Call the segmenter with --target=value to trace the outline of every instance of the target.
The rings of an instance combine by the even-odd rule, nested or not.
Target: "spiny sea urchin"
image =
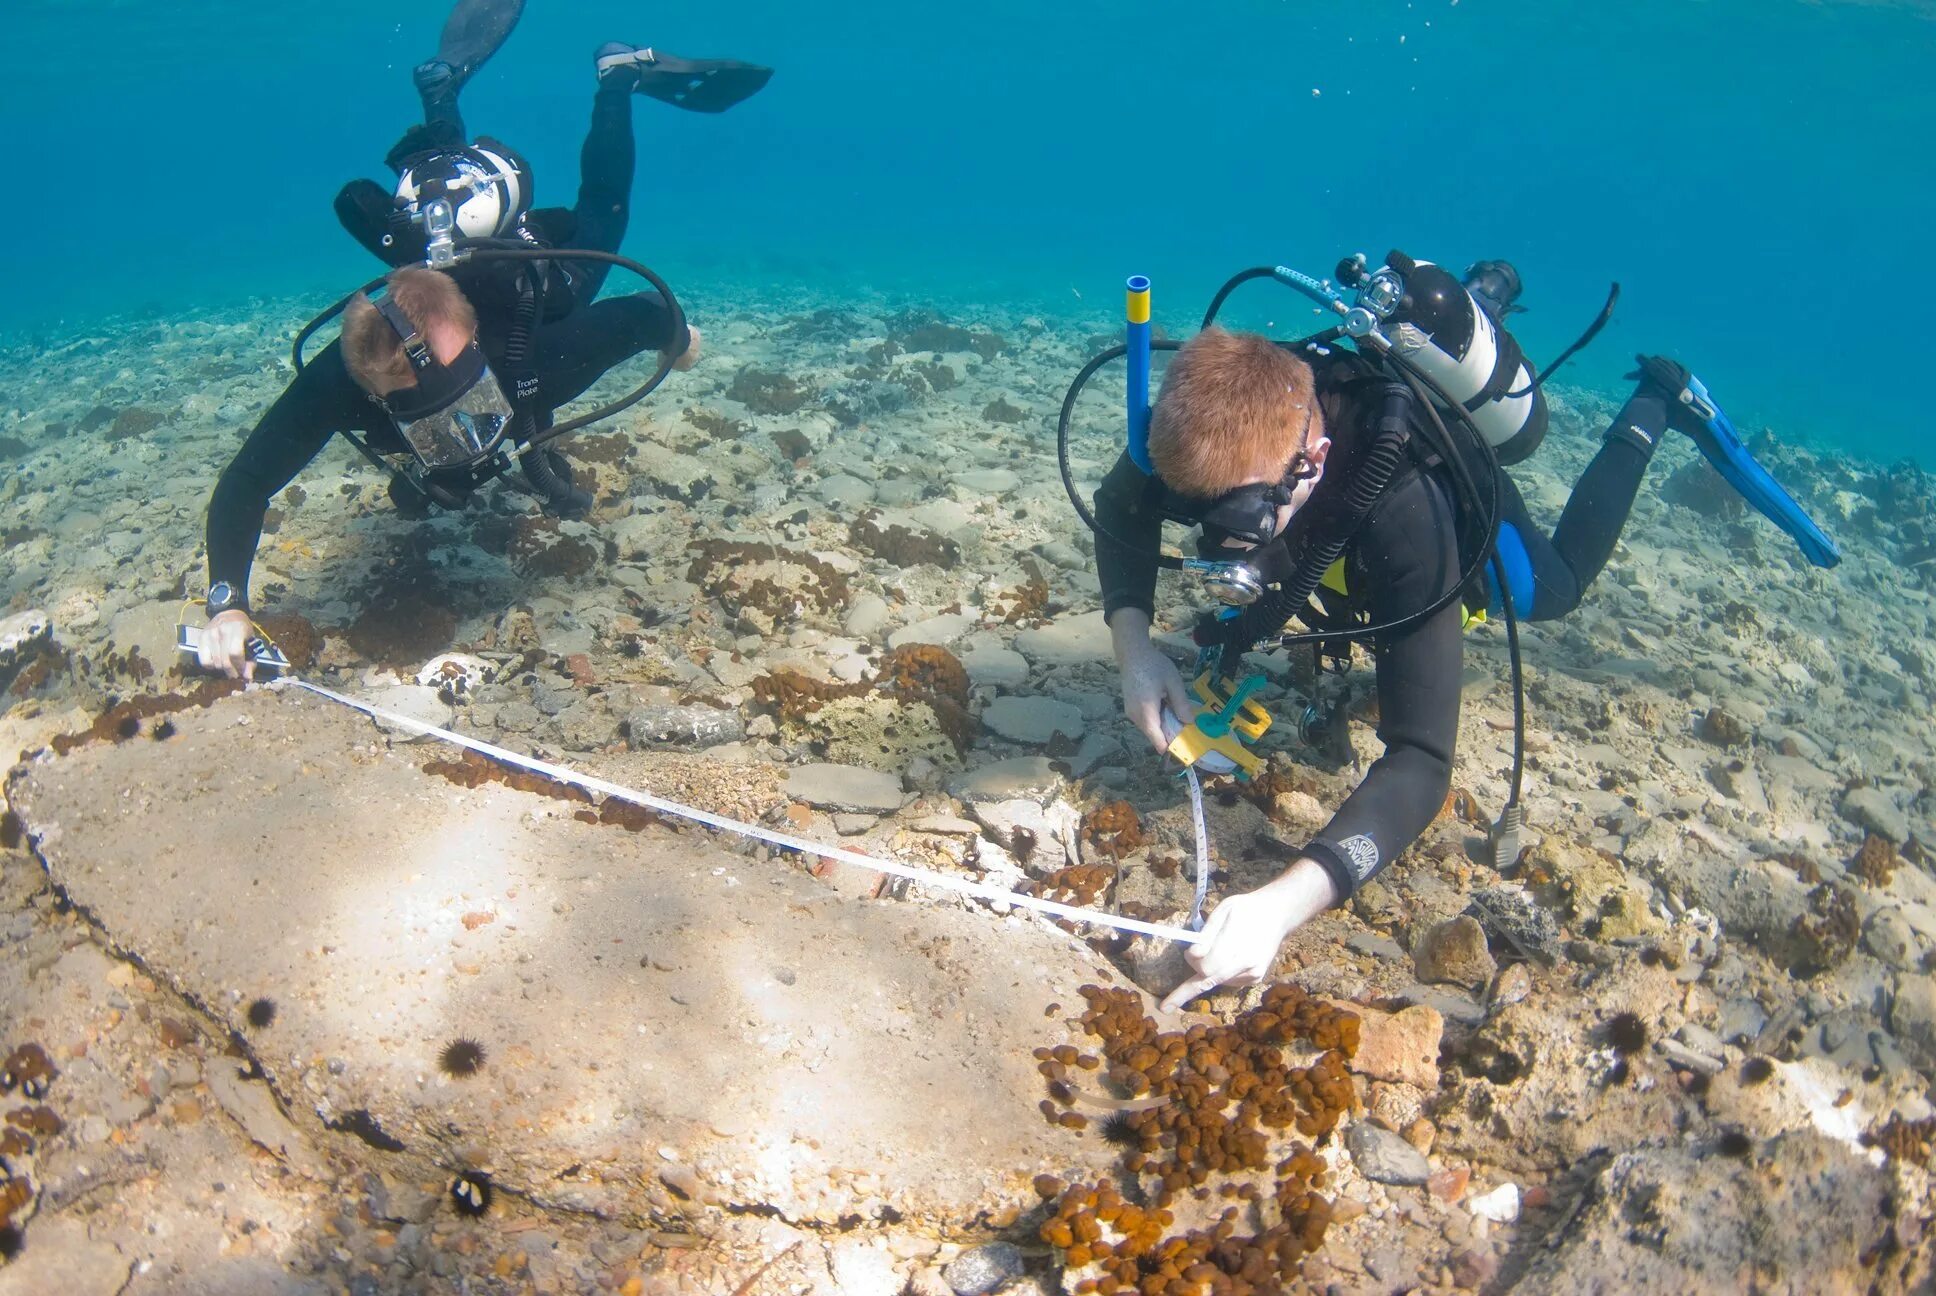
[[[453,1204],[460,1214],[471,1217],[483,1216],[489,1209],[494,1198],[489,1176],[477,1171],[464,1171],[457,1175],[450,1186],[449,1191]]]
[[[277,1007],[273,1000],[263,997],[254,1000],[247,1006],[246,1015],[248,1023],[255,1028],[266,1028],[275,1021]]]
[[[448,1043],[439,1055],[439,1067],[447,1075],[458,1078],[468,1077],[477,1073],[485,1062],[487,1054],[483,1046],[475,1040],[461,1037]]]

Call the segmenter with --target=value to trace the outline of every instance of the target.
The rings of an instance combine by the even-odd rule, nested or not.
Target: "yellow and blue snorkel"
[[[1147,475],[1155,475],[1148,449],[1150,410],[1149,390],[1151,371],[1151,282],[1147,276],[1133,275],[1126,280],[1126,392],[1127,452],[1133,463]]]

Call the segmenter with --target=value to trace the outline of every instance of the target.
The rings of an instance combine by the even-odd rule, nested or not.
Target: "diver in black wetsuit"
[[[404,269],[398,275],[433,277],[400,292],[396,273],[374,310],[359,296],[345,314],[345,334],[363,328],[362,365],[347,360],[342,339],[316,354],[264,416],[216,483],[207,518],[210,588],[199,656],[204,667],[250,678],[248,579],[267,504],[339,433],[357,433],[376,454],[408,455],[495,419],[509,426],[511,405],[522,398],[537,428],[549,427],[551,411],[583,394],[604,372],[633,355],[659,350],[684,370],[699,358],[699,338],[654,291],[595,301],[611,265],[582,260],[462,261],[448,267],[461,297],[438,289],[442,271]],[[455,236],[616,253],[627,227],[635,162],[630,103],[637,92],[695,111],[720,112],[762,88],[771,70],[728,60],[684,60],[613,42],[598,49],[592,122],[582,150],[579,200],[573,209],[530,210],[531,173],[513,151],[488,137],[469,144],[457,108],[457,92],[511,32],[523,0],[460,0],[446,27],[438,56],[414,72],[425,115],[389,155],[400,176],[395,196],[370,181],[351,182],[336,199],[339,218],[358,240],[392,266],[408,267],[426,256],[425,210],[434,199],[450,206]],[[550,512],[582,517],[592,500],[572,482],[569,464],[552,449],[525,454],[524,475]],[[461,506],[475,480],[432,467],[413,476],[393,475],[391,497],[407,514],[424,515],[433,503]]]
[[[1172,361],[1149,427],[1150,476],[1124,454],[1096,493],[1097,557],[1104,608],[1124,678],[1125,712],[1160,752],[1168,747],[1165,711],[1187,720],[1196,708],[1177,669],[1149,640],[1161,526],[1185,500],[1204,527],[1203,553],[1255,554],[1272,579],[1338,507],[1370,439],[1380,391],[1391,386],[1354,353],[1311,346],[1293,353],[1264,338],[1212,329],[1190,340]],[[1262,980],[1286,936],[1323,909],[1340,903],[1410,844],[1440,809],[1449,789],[1460,704],[1463,627],[1477,600],[1457,597],[1475,550],[1448,467],[1422,452],[1403,465],[1353,535],[1310,616],[1314,629],[1404,622],[1447,598],[1439,611],[1374,640],[1382,756],[1324,829],[1278,880],[1219,904],[1188,956],[1197,972],[1164,1000],[1168,1010],[1217,985]],[[1572,611],[1611,555],[1660,437],[1669,426],[1699,436],[1677,393],[1688,385],[1684,369],[1659,359],[1644,362],[1639,385],[1612,425],[1550,537],[1533,524],[1515,487],[1502,473],[1499,553],[1518,613],[1529,620],[1553,619]],[[1504,310],[1475,291],[1495,321]],[[1474,457],[1469,471],[1496,471]],[[1543,406],[1532,439],[1544,434]]]

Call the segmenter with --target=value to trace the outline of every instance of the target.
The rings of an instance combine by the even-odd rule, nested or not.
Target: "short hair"
[[[1309,419],[1312,442],[1323,433],[1323,417],[1317,403],[1313,371],[1307,362],[1262,336],[1211,327],[1199,333],[1178,350],[1169,365],[1151,418],[1148,447],[1153,467],[1170,488],[1186,496],[1210,498],[1252,481],[1280,479],[1299,447],[1298,437]]]
[[[363,389],[379,397],[416,384],[416,374],[395,331],[366,294],[356,293],[344,311],[341,339],[344,361],[351,376]],[[386,293],[427,342],[432,328],[456,326],[468,335],[475,335],[477,324],[475,309],[454,280],[443,272],[418,267],[396,270],[386,277]]]

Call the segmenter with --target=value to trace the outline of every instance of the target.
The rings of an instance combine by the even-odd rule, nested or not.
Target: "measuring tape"
[[[577,787],[768,844],[984,900],[1008,904],[1076,922],[1099,925],[1188,945],[1196,943],[1208,881],[1207,839],[1201,793],[1194,771],[1190,772],[1193,818],[1197,839],[1198,870],[1190,930],[1135,919],[1027,895],[779,832],[667,800],[550,762],[537,759],[410,717],[393,712],[288,674],[264,687],[301,689],[379,720],[477,752],[497,761]]]

